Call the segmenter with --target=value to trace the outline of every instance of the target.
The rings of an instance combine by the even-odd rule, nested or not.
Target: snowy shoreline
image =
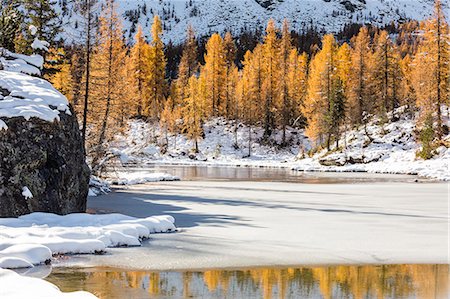
[[[263,135],[263,128],[252,128],[251,157],[244,158],[248,153],[248,126],[239,123],[239,131],[235,133],[235,124],[220,118],[208,120],[204,125],[205,137],[199,141],[199,147],[200,153],[192,153],[192,142],[183,135],[175,136],[170,134],[167,139],[170,145],[166,148],[158,143],[158,139],[164,134],[159,127],[139,120],[130,121],[129,130],[125,135],[119,136],[110,149],[119,158],[117,162],[126,166],[165,165],[278,168],[289,168],[297,171],[310,172],[361,172],[387,174],[397,174],[416,175],[422,178],[443,181],[450,181],[450,149],[443,146],[437,148],[434,158],[427,160],[423,160],[416,157],[417,152],[421,147],[415,139],[415,125],[413,119],[402,119],[396,122],[380,125],[376,119],[369,123],[366,129],[362,128],[351,130],[343,136],[339,144],[345,148],[335,149],[335,145],[331,146],[331,151],[321,150],[308,158],[307,154],[311,147],[309,140],[303,135],[303,131],[291,128],[287,129],[287,137],[293,144],[288,148],[279,148],[276,144],[280,144],[282,134],[281,130],[276,130],[273,135],[272,145],[266,145],[259,143]],[[235,147],[235,139],[240,140],[239,149]],[[450,142],[450,134],[443,139]],[[445,119],[446,123],[450,125],[450,119]],[[148,137],[150,131],[153,138]]]
[[[0,286],[0,297],[11,298],[60,298],[96,298],[93,294],[83,292],[63,293],[54,285],[41,279],[23,276],[7,269],[33,268],[38,265],[49,264],[56,259],[58,255],[95,254],[109,253],[110,248],[119,247],[132,247],[141,246],[143,240],[148,239],[151,234],[173,232],[177,231],[174,218],[170,216],[156,216],[144,218],[137,218],[119,214],[96,215],[79,213],[61,216],[54,214],[37,212],[15,218],[0,218]],[[18,287],[25,284],[29,285],[26,289]]]

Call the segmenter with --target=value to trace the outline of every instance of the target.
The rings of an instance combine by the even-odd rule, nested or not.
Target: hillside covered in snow
[[[298,171],[341,172],[361,172],[417,175],[420,177],[450,181],[449,163],[450,159],[450,149],[444,146],[437,148],[432,159],[424,160],[416,156],[421,147],[417,140],[415,119],[405,116],[393,123],[381,123],[377,117],[368,124],[366,130],[363,126],[348,131],[341,139],[337,149],[334,144],[329,152],[325,149],[313,152],[310,143],[303,130],[288,128],[287,137],[290,143],[289,147],[280,147],[282,132],[277,129],[269,143],[262,143],[263,129],[259,127],[251,128],[251,139],[249,143],[249,127],[243,124],[238,124],[236,132],[236,123],[219,118],[207,121],[203,126],[204,138],[199,141],[199,153],[194,153],[192,142],[183,135],[167,135],[158,126],[154,126],[139,120],[130,122],[128,132],[116,138],[110,149],[124,165],[168,164],[265,167],[277,167],[290,168]],[[450,134],[444,137],[445,142],[450,142]],[[450,125],[449,119],[445,118],[446,124]],[[251,149],[249,157],[249,144]]]
[[[139,24],[149,39],[153,14],[158,14],[162,18],[165,42],[171,41],[177,44],[185,39],[188,24],[192,25],[199,36],[204,36],[216,32],[232,31],[235,35],[245,31],[263,30],[269,19],[273,18],[280,24],[286,17],[290,22],[293,30],[299,31],[312,26],[330,32],[336,32],[342,29],[345,24],[353,23],[370,24],[376,26],[382,26],[393,21],[400,22],[412,19],[421,20],[431,16],[433,9],[434,0],[160,0],[156,1],[136,0],[118,0],[119,13],[124,17],[125,36],[129,38],[133,37]],[[56,8],[62,17],[65,31],[64,38],[69,40],[77,36],[77,28],[81,23],[80,19],[70,1],[58,0]],[[448,6],[444,0],[444,5]]]

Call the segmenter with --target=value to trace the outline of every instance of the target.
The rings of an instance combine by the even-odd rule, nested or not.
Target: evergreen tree
[[[15,42],[18,35],[20,31],[23,20],[23,15],[18,8],[20,3],[15,0],[8,0],[10,1],[0,0],[0,46],[9,50],[13,52],[15,51]]]
[[[61,31],[61,23],[56,12],[53,7],[56,3],[56,1],[46,0],[23,0],[27,18],[29,19],[28,25],[32,25],[36,27],[36,36],[30,36],[30,40],[29,43],[31,44],[31,39],[37,38],[37,39],[46,41],[53,44],[57,34]]]

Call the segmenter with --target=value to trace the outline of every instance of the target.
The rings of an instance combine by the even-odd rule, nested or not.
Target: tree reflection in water
[[[261,268],[241,270],[212,270],[200,272],[161,272],[129,271],[104,268],[82,269],[55,269],[47,279],[57,285],[64,291],[72,291],[81,289],[89,291],[102,298],[326,298],[424,298],[449,298],[449,265],[384,265],[382,266],[341,266],[319,267],[281,268]]]

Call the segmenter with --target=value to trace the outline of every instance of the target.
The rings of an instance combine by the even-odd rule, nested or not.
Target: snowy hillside
[[[370,23],[374,25],[382,25],[394,21],[400,21],[408,19],[424,19],[432,13],[434,0],[292,0],[160,0],[156,1],[136,0],[117,0],[119,11],[125,20],[124,25],[127,37],[133,37],[138,24],[144,27],[144,32],[149,36],[153,13],[161,16],[163,23],[165,41],[179,42],[184,39],[187,25],[192,24],[198,35],[207,35],[213,32],[223,32],[227,30],[237,33],[247,30],[262,29],[270,18],[274,18],[279,23],[285,18],[289,19],[293,29],[299,31],[312,25],[332,32],[340,30],[344,25],[351,22],[362,23]],[[76,14],[69,1],[58,0],[57,4],[65,23],[66,39],[76,36],[75,25],[79,23]]]
[[[252,128],[251,154],[248,158],[248,127],[240,123],[237,134],[238,148],[235,147],[235,124],[219,118],[210,120],[203,126],[205,138],[199,141],[199,154],[192,153],[193,143],[183,135],[176,136],[168,134],[169,147],[164,146],[166,142],[165,133],[143,121],[131,121],[129,130],[126,136],[119,136],[111,146],[111,151],[119,156],[122,163],[126,165],[165,164],[210,165],[269,167],[285,167],[300,171],[364,172],[402,174],[412,174],[435,179],[450,181],[449,163],[450,159],[450,149],[443,146],[437,148],[434,159],[424,160],[416,157],[416,152],[420,150],[420,146],[416,140],[415,120],[405,117],[395,122],[380,125],[376,118],[367,126],[367,134],[363,127],[355,130],[350,130],[342,137],[338,151],[332,147],[330,153],[326,150],[320,151],[308,158],[308,153],[311,148],[309,141],[303,134],[303,130],[288,129],[287,136],[292,145],[286,148],[282,148],[277,145],[281,143],[281,131],[277,130],[274,135],[271,144],[264,145],[260,144],[263,133],[263,128]],[[450,142],[450,135],[444,137],[444,142]],[[450,121],[446,117],[445,122],[450,125]]]

